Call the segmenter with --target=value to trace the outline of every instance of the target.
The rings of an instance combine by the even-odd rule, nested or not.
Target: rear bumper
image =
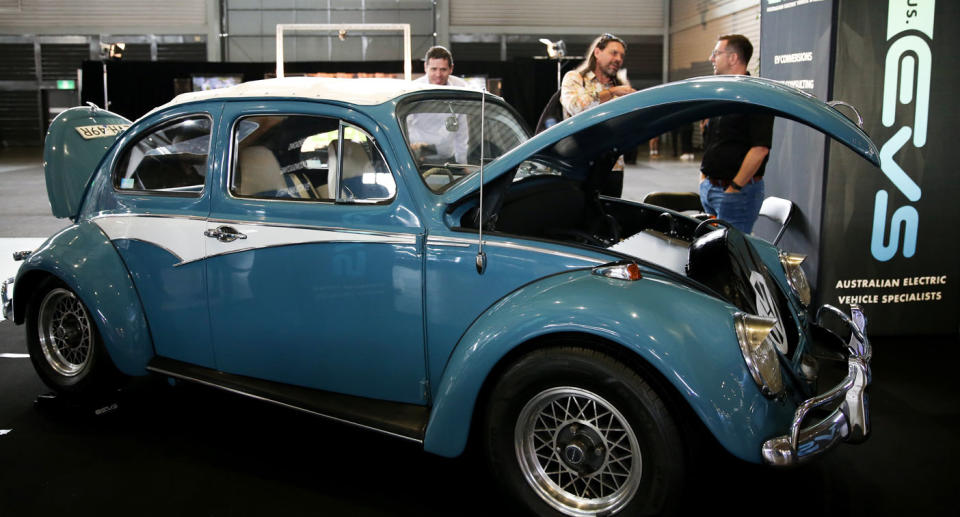
[[[791,466],[808,461],[826,452],[841,442],[859,443],[865,440],[870,433],[869,402],[866,390],[871,381],[870,363],[872,356],[872,349],[865,334],[866,318],[858,305],[852,305],[850,318],[834,306],[824,305],[818,312],[818,318],[824,310],[834,313],[850,327],[851,335],[848,345],[848,373],[842,382],[826,392],[804,401],[796,410],[788,434],[767,440],[762,447],[762,455],[765,463],[775,466]],[[809,412],[814,409],[831,403],[841,399],[839,406],[826,418],[808,427],[801,428]]]
[[[13,310],[11,289],[15,279],[12,277],[7,280],[4,280],[0,286],[0,303],[2,303],[2,313],[5,320],[13,320]]]

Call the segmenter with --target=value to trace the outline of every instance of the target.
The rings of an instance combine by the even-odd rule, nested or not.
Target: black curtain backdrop
[[[244,81],[261,79],[275,71],[275,63],[171,62],[127,61],[107,61],[108,91],[110,110],[134,121],[155,107],[170,101],[175,95],[175,79],[190,80],[193,75],[223,75],[242,74]],[[476,76],[481,75],[502,80],[502,97],[517,110],[530,127],[534,128],[542,110],[556,89],[556,62],[545,60],[524,59],[503,62],[475,61],[456,61],[456,75]],[[287,74],[309,73],[364,72],[369,73],[402,71],[403,66],[401,61],[379,61],[375,62],[291,62],[284,65]],[[87,61],[83,63],[82,100],[103,107],[103,62]],[[414,72],[420,72],[420,62],[414,62]]]

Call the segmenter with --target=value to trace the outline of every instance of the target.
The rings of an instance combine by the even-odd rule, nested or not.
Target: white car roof
[[[188,102],[225,98],[264,97],[302,98],[332,100],[363,105],[377,105],[388,101],[406,93],[423,90],[434,89],[467,90],[465,88],[449,87],[396,79],[378,78],[362,78],[358,79],[307,77],[288,77],[288,78],[260,80],[242,83],[231,87],[183,94],[176,96],[173,100],[157,109]]]

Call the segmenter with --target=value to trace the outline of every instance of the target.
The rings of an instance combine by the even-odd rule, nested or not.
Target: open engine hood
[[[671,83],[643,90],[600,105],[563,121],[536,135],[484,167],[484,181],[489,182],[512,170],[525,160],[538,158],[561,165],[568,170],[586,170],[600,153],[631,148],[654,136],[670,130],[680,124],[733,112],[761,111],[800,122],[829,135],[875,165],[879,167],[879,151],[869,137],[843,114],[813,96],[771,80],[746,76],[708,76]],[[480,175],[476,173],[453,186],[442,196],[446,204],[455,203],[479,189]]]
[[[85,190],[100,161],[121,133],[132,123],[122,116],[91,106],[82,106],[68,109],[57,116],[49,127],[44,146],[44,168],[47,191],[53,215],[59,218],[75,218],[78,214]]]

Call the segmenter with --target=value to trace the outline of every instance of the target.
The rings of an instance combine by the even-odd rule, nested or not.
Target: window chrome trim
[[[248,200],[288,203],[332,205],[391,205],[398,197],[400,183],[389,162],[386,158],[377,139],[360,126],[337,116],[321,114],[288,112],[280,113],[265,112],[259,113],[242,114],[235,119],[230,126],[228,156],[225,191],[228,199],[239,201],[250,201]],[[343,131],[344,124],[360,131],[370,139],[392,178],[394,183],[393,197],[379,200],[353,200],[345,201],[339,199],[339,177],[337,199],[292,199],[246,196],[235,195],[233,191],[233,183],[236,171],[238,148],[236,137],[237,126],[242,120],[257,117],[281,116],[286,117],[295,116],[328,119],[337,123],[338,141],[338,148],[342,147]],[[339,162],[336,170],[339,176],[341,169]],[[342,153],[338,153],[339,160]]]

